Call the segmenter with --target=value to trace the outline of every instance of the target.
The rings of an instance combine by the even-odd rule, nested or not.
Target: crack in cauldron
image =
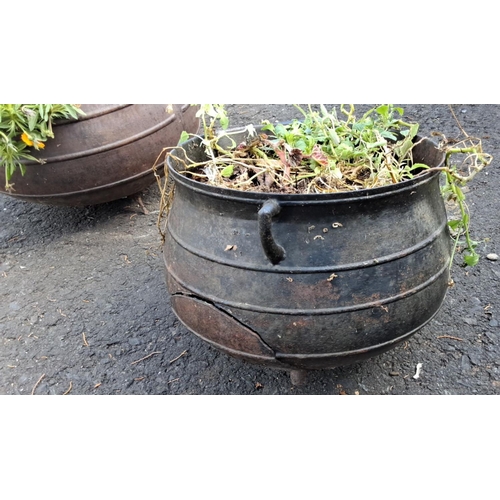
[[[252,340],[252,343],[257,342],[268,352],[267,356],[254,354],[250,351],[244,350],[248,346],[243,346],[243,350],[238,350],[227,345],[216,341],[224,339],[215,339],[210,336],[206,337],[191,327],[178,315],[179,320],[190,330],[201,338],[208,341],[223,350],[232,352],[235,357],[252,357],[264,359],[281,364],[276,357],[276,351],[266,342],[262,338],[259,333],[234,316],[231,312],[212,301],[206,299],[195,294],[187,293],[180,291],[170,294],[173,299],[177,297],[186,299],[190,299],[214,309],[216,312],[221,314],[221,317],[232,322],[242,327],[242,333],[241,338],[245,341]],[[246,330],[255,337],[244,336]]]

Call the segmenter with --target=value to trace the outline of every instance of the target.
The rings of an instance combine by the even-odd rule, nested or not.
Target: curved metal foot
[[[290,377],[292,385],[295,386],[302,386],[306,384],[308,376],[308,371],[306,370],[292,370],[290,373]]]

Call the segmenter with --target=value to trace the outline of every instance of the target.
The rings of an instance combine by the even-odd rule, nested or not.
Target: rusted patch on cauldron
[[[205,340],[216,344],[221,347],[247,355],[263,357],[275,360],[274,352],[265,344],[257,334],[240,323],[228,314],[222,311],[211,304],[195,298],[182,295],[175,295],[171,297],[173,309],[186,327]]]
[[[284,283],[280,290],[281,295],[284,297],[283,302],[285,302],[289,308],[300,308],[305,306],[312,309],[324,307],[329,304],[336,304],[341,297],[339,289],[333,282],[333,277],[330,282],[328,279],[331,275],[325,276],[319,275],[318,277],[304,276],[292,276],[285,278]],[[314,280],[314,282],[306,282],[307,278]],[[335,279],[339,278],[336,275]]]

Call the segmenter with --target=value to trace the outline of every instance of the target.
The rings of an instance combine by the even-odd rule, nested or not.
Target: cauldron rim
[[[252,191],[241,191],[224,187],[218,187],[188,178],[177,170],[172,163],[171,155],[175,156],[177,150],[183,150],[188,144],[192,147],[199,147],[202,140],[201,136],[196,136],[181,144],[168,155],[166,160],[168,171],[175,181],[184,185],[191,190],[215,197],[243,201],[250,203],[258,204],[271,198],[278,200],[281,204],[288,205],[321,202],[340,202],[373,199],[392,195],[396,192],[412,191],[418,185],[426,184],[442,173],[439,169],[443,167],[445,160],[445,153],[437,148],[436,144],[428,137],[416,136],[415,141],[434,149],[441,157],[439,164],[431,166],[431,170],[422,172],[414,176],[414,178],[390,185],[353,191],[345,191],[333,193],[295,194],[267,193]],[[226,132],[234,135],[239,133],[243,135],[247,128],[230,129]],[[258,132],[261,127],[254,127]]]

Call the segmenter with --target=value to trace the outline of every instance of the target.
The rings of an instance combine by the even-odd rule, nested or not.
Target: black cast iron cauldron
[[[198,108],[185,104],[173,105],[173,113],[167,113],[167,104],[83,104],[82,109],[86,114],[77,120],[73,119],[58,121],[53,125],[55,138],[47,141],[44,151],[32,151],[29,153],[46,163],[26,162],[26,172],[23,176],[20,171],[16,171],[11,181],[14,185],[14,192],[5,191],[5,171],[0,167],[0,192],[27,202],[64,206],[84,206],[110,202],[140,192],[155,182],[156,178],[153,167],[163,148],[176,145],[183,130],[194,133],[199,129],[199,118],[195,117]]]
[[[294,371],[331,368],[363,360],[391,349],[414,334],[431,320],[441,307],[448,288],[451,246],[444,203],[440,192],[439,171],[428,172],[412,180],[387,187],[337,194],[283,195],[242,192],[209,186],[189,179],[178,172],[184,168],[180,162],[169,156],[169,175],[174,179],[176,191],[168,220],[164,254],[168,287],[174,312],[185,326],[208,343],[230,355],[266,366]],[[426,138],[414,148],[414,161],[434,168],[443,165],[444,155]],[[202,161],[207,158],[197,137],[182,146],[193,161]],[[183,157],[184,149],[177,149],[172,156]],[[243,134],[234,137],[236,141],[245,139]]]

